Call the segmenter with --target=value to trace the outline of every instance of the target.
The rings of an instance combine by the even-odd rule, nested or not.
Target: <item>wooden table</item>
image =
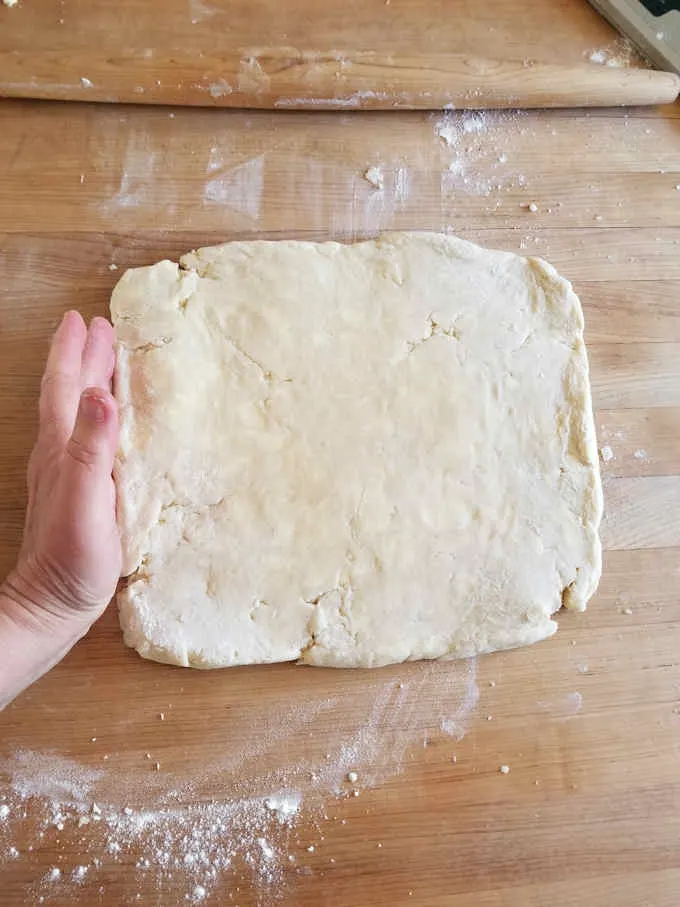
[[[0,10],[0,91],[5,83],[26,96],[101,98],[145,104],[151,98],[185,103],[204,91],[204,103],[220,103],[219,84],[212,93],[205,76],[223,61],[241,60],[242,85],[233,88],[247,90],[247,81],[258,81],[260,57],[301,53],[352,57],[355,52],[430,57],[435,54],[461,54],[492,59],[572,64],[587,62],[591,52],[631,62],[631,51],[623,48],[610,28],[584,0],[538,0],[489,0],[482,4],[464,0],[364,0],[343,5],[335,0],[294,0],[274,4],[266,0],[164,0],[162,6],[143,0],[123,0],[115,5],[98,0],[19,0],[19,8]]]
[[[0,716],[0,904],[101,904],[445,905],[449,907],[676,907],[680,900],[680,236],[680,109],[487,115],[363,114],[274,114],[5,101],[0,108],[0,571],[7,571],[18,551],[25,499],[23,473],[35,431],[36,394],[48,339],[64,309],[105,315],[109,294],[122,269],[234,237],[357,237],[402,228],[450,230],[484,245],[545,256],[573,281],[585,308],[599,444],[613,455],[602,465],[606,500],[604,577],[586,615],[561,614],[559,635],[534,647],[455,664],[396,667],[369,673],[280,666],[201,673],[152,664],[124,649],[113,608],[66,660]],[[311,32],[318,41],[385,48],[391,39],[434,49],[460,35],[448,4],[393,0],[384,10],[398,25],[386,35],[375,2],[319,12]],[[613,41],[585,3],[543,4],[524,25],[513,20],[515,5],[499,0],[482,21],[522,56],[522,43],[573,59]],[[264,17],[264,3],[234,6],[235,43],[255,42],[257,29],[245,12],[254,7],[266,43],[277,30],[302,43],[311,8],[299,1],[281,26],[281,8]],[[167,17],[129,0],[106,15],[139,15],[140,43],[158,24],[160,40],[177,27],[178,3],[169,3]],[[61,4],[81,44],[93,36],[91,3]],[[2,48],[22,14],[33,24],[46,2],[25,5],[2,13]],[[285,820],[264,801],[282,790],[298,810]],[[385,190],[377,192],[362,175],[374,163],[385,170]]]

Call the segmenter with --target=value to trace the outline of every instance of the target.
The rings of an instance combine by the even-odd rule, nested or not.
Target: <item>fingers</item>
[[[87,328],[81,315],[76,311],[68,311],[64,316],[53,338],[46,366],[46,374],[56,371],[62,371],[68,368],[73,374],[78,374],[81,366],[83,349],[87,334]]]
[[[112,325],[104,318],[96,317],[91,322],[82,356],[81,382],[83,387],[96,387],[109,389],[114,365],[114,356],[113,352],[114,340],[114,333]]]
[[[72,430],[75,414],[82,385],[80,377],[82,364],[82,358],[87,336],[87,330],[83,320],[79,313],[71,311],[65,315],[53,338],[41,386],[40,409],[41,428],[55,428],[62,434],[68,435]]]
[[[109,480],[112,472],[119,434],[118,416],[116,403],[109,391],[94,387],[85,389],[80,398],[75,426],[67,445],[65,467],[71,480],[78,485],[84,486],[104,480]]]
[[[66,313],[53,339],[42,383],[40,407],[41,429],[51,438],[57,437],[60,445],[65,443],[73,432],[80,396],[84,388],[91,387],[110,390],[115,361],[113,328],[106,319],[97,317],[93,319],[88,330],[79,313],[72,311]]]

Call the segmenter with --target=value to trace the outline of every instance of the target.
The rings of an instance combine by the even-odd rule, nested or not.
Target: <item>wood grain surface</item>
[[[373,672],[308,670],[290,665],[201,673],[152,664],[124,649],[113,607],[64,661],[0,715],[0,794],[11,813],[0,825],[0,904],[176,905],[200,901],[212,905],[435,905],[439,907],[676,907],[680,900],[680,518],[680,109],[515,114],[260,113],[7,101],[0,104],[0,573],[9,570],[19,547],[25,500],[23,472],[35,432],[37,390],[48,340],[63,311],[74,306],[88,317],[106,313],[110,291],[123,270],[223,239],[264,237],[359,238],[386,229],[447,229],[484,245],[547,257],[572,281],[584,304],[599,444],[612,455],[602,466],[606,503],[603,583],[585,615],[560,614],[558,635],[536,646],[461,663],[401,666]],[[477,18],[513,48],[533,39],[535,54],[571,62],[613,39],[585,3],[540,4],[517,30],[509,1],[485,5]],[[388,41],[373,23],[378,4],[353,4],[353,22],[329,5],[313,21],[307,5],[234,4],[231,40],[241,45],[257,43],[248,8],[259,12],[260,43],[272,43],[274,32],[299,45],[304,32],[383,51]],[[61,3],[75,41],[107,40],[107,27],[117,18],[141,46],[153,27],[168,43],[176,33],[180,6],[168,3],[167,20],[144,3],[102,7]],[[434,49],[472,26],[454,24],[444,5],[394,1],[382,9],[404,27],[392,33],[401,46]],[[100,802],[104,820],[80,828],[71,813],[56,819],[44,799],[19,795],[46,785],[49,776],[102,772],[84,799]],[[251,805],[281,787],[301,793],[302,803],[289,828],[253,817]],[[193,835],[233,860],[215,879],[183,864]],[[7,51],[10,16],[57,15],[59,5],[27,3],[3,13],[0,46]],[[124,835],[123,807],[149,818],[145,833]],[[386,188],[375,191],[362,175],[372,165],[383,167]],[[76,882],[71,874],[83,864],[88,873]],[[36,44],[56,40],[57,25]],[[217,831],[204,829],[217,816]]]
[[[93,57],[92,51],[64,56],[36,52],[6,55],[0,59],[3,74],[0,97],[176,105],[254,109],[317,110],[412,110],[595,107],[667,104],[676,101],[680,87],[680,75],[648,69],[585,64],[569,65],[530,61],[497,60],[465,54],[429,54],[425,56],[344,51],[299,51],[293,48],[257,51],[249,56],[226,54],[211,56],[176,51],[140,57],[136,52],[113,57]],[[60,72],[60,82],[54,82],[50,74]]]
[[[545,0],[490,0],[482,5],[463,0],[368,0],[341,5],[331,0],[294,0],[273,4],[267,0],[166,0],[162,7],[140,0],[121,0],[115,5],[96,0],[19,0],[18,7],[0,9],[0,55],[60,54],[62,60],[89,53],[91,60],[134,51],[140,60],[170,50],[199,54],[248,52],[286,47],[309,51],[354,50],[359,52],[427,55],[435,53],[464,54],[510,60],[536,59],[543,62],[573,64],[583,62],[593,50],[607,50],[619,57],[622,49],[614,31],[585,1],[567,0],[556,3]],[[51,78],[58,83],[61,73],[56,69]]]
[[[0,10],[0,96],[260,108],[313,106],[435,108],[445,107],[578,106],[673,102],[678,93],[677,76],[593,64],[642,62],[582,0],[531,3],[526,0],[493,0],[482,8],[465,0],[368,0],[343,6],[299,0],[274,5],[263,0],[169,0],[160,8],[143,0],[126,0],[115,5],[75,0],[22,0],[16,8]]]

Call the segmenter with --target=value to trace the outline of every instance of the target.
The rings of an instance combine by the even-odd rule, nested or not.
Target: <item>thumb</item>
[[[74,431],[68,442],[66,452],[69,465],[77,472],[85,471],[98,476],[111,475],[118,442],[118,416],[116,402],[109,392],[100,388],[88,388],[81,394]]]

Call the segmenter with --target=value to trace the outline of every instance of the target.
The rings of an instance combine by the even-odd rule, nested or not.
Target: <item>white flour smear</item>
[[[349,205],[333,206],[329,213],[332,235],[358,237],[373,236],[381,231],[395,228],[395,217],[408,206],[411,192],[411,170],[401,163],[391,163],[370,166],[367,170],[347,174],[342,196],[352,199]],[[329,176],[322,167],[312,176],[317,182],[320,176]]]
[[[158,152],[152,150],[148,136],[144,134],[137,134],[133,133],[128,141],[125,152],[123,166],[118,189],[109,201],[105,202],[103,206],[112,213],[122,208],[129,208],[138,206],[150,200],[150,188],[153,184]]]
[[[605,65],[609,67],[627,67],[639,62],[643,59],[630,40],[626,38],[621,38],[606,46],[586,52],[585,55],[590,62],[601,65]]]
[[[189,8],[192,24],[195,24],[200,21],[211,17],[220,12],[220,10],[212,7],[200,0],[190,0]]]
[[[281,692],[279,698],[240,715],[224,730],[223,759],[214,759],[214,744],[202,760],[199,749],[184,773],[153,771],[153,763],[145,760],[138,768],[115,770],[115,752],[100,769],[55,754],[16,752],[0,762],[0,866],[19,860],[36,866],[31,902],[91,904],[116,863],[124,866],[141,903],[164,905],[173,902],[201,903],[222,883],[233,886],[245,872],[253,878],[259,905],[274,904],[285,892],[286,878],[314,870],[312,854],[323,855],[324,824],[340,820],[330,814],[334,803],[380,785],[402,772],[409,748],[440,735],[463,736],[478,698],[475,660],[461,662],[409,665],[388,672],[362,673],[339,685],[343,694],[327,698],[310,696],[309,689]],[[59,849],[61,840],[68,841],[68,856]]]
[[[582,707],[583,699],[582,694],[578,691],[574,691],[569,693],[558,696],[552,697],[546,700],[540,700],[536,703],[540,709],[549,713],[552,717],[560,720],[564,720],[573,717],[579,713]]]
[[[227,80],[223,78],[219,78],[218,80],[210,84],[208,91],[211,97],[216,99],[222,97],[227,96],[233,92],[233,88]]]
[[[449,159],[448,169],[441,174],[441,191],[444,198],[456,192],[463,192],[474,195],[487,196],[494,190],[500,190],[515,185],[522,186],[526,183],[524,175],[513,171],[507,148],[508,140],[524,127],[525,114],[518,111],[470,111],[466,112],[447,112],[437,117],[434,124],[435,134],[441,139],[444,150]]]
[[[260,64],[255,55],[249,55],[241,58],[239,65],[239,72],[237,75],[237,87],[239,91],[247,93],[257,93],[263,90],[268,90],[270,83],[270,78]]]
[[[207,169],[207,174],[218,173],[206,182],[204,192],[204,204],[225,206],[246,216],[252,220],[259,220],[264,180],[265,155],[261,155],[227,171],[220,170],[219,152],[214,147],[210,153]]]
[[[212,146],[209,151],[208,161],[206,167],[206,174],[212,174],[227,169],[228,165],[225,160],[224,155],[218,146]]]

